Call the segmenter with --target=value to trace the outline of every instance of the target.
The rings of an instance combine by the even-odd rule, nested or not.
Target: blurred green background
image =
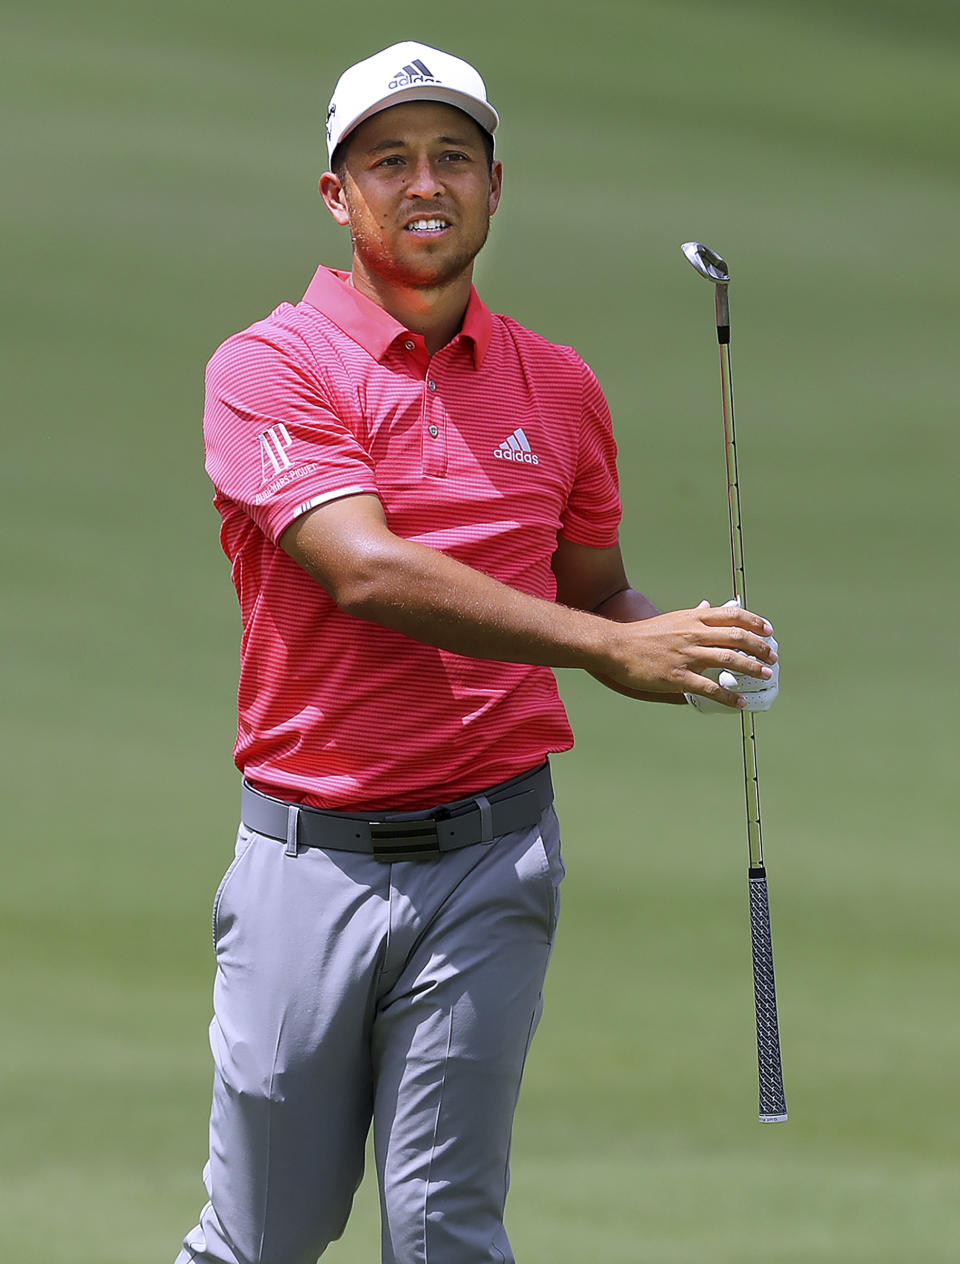
[[[959,9],[945,0],[509,2],[415,12],[378,0],[359,6],[115,0],[4,0],[3,510],[4,873],[0,888],[0,1258],[48,1264],[142,1264],[171,1260],[200,1207],[209,1087],[210,899],[232,849],[238,791],[230,757],[239,624],[201,459],[202,366],[221,338],[302,292],[317,262],[345,265],[348,247],[317,198],[326,99],[341,68],[400,38],[417,38],[473,59],[501,113],[506,192],[476,278],[487,303],[580,350],[605,384],[621,441],[625,550],[633,580],[666,608],[729,592],[719,388],[711,293],[679,254],[682,240],[701,239],[729,260],[750,603],[774,619],[783,654],[783,697],[758,727],[789,1124],[758,1125],[738,741],[728,721],[633,705],[568,672],[561,679],[579,744],[555,763],[568,867],[562,928],[517,1122],[508,1222],[519,1260],[659,1264],[899,1264],[955,1261],[958,1240],[956,935],[955,716],[948,699],[958,619],[955,550]],[[332,1262],[358,1264],[377,1258],[376,1201],[368,1183]]]

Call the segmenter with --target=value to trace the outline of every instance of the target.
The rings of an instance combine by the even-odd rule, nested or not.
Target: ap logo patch
[[[261,484],[265,483],[291,467],[291,462],[285,450],[290,447],[292,440],[286,427],[282,422],[257,435],[260,448],[261,468]]]

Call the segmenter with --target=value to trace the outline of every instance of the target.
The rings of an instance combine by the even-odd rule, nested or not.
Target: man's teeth
[[[448,226],[448,222],[442,219],[423,219],[411,223],[406,226],[409,231],[433,231],[440,230]]]

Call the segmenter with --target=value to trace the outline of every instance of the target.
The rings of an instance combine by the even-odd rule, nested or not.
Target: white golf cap
[[[499,116],[487,100],[484,82],[478,72],[466,62],[450,54],[416,42],[409,41],[396,44],[352,66],[342,74],[336,86],[327,112],[326,125],[328,153],[331,159],[338,144],[362,122],[379,111],[403,102],[422,100],[438,101],[454,106],[468,114],[491,136],[499,124]]]

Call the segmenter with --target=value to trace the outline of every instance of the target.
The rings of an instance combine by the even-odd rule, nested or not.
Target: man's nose
[[[429,199],[440,195],[443,191],[443,182],[435,165],[428,155],[421,155],[417,160],[413,168],[407,190],[408,196]]]

